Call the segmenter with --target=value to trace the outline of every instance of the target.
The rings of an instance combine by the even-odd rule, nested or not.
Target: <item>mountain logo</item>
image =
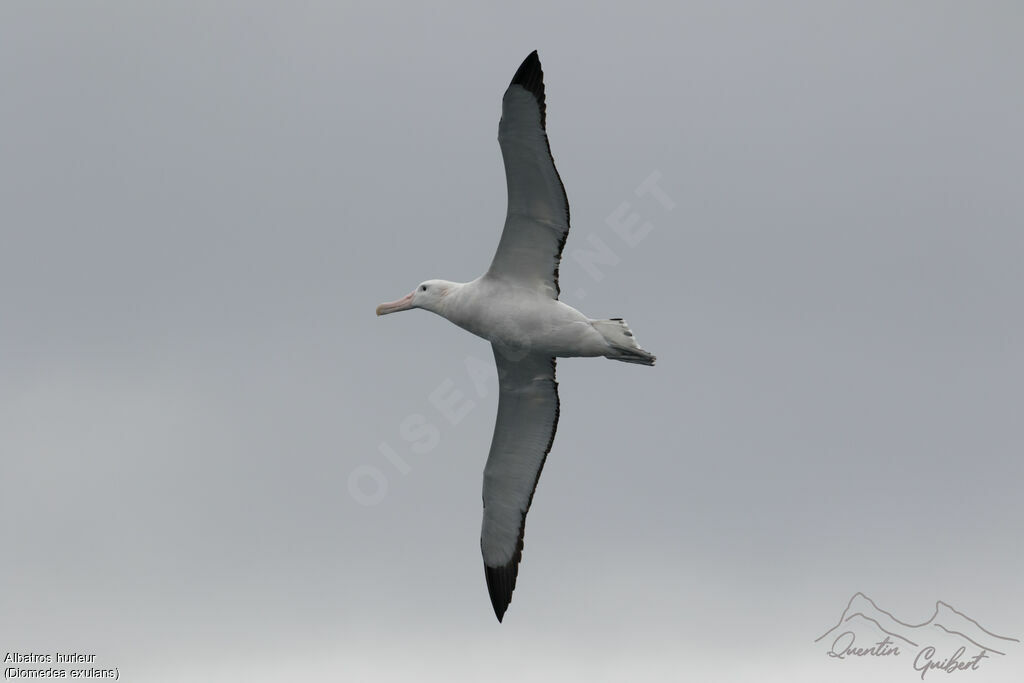
[[[1015,638],[999,635],[985,628],[977,621],[943,601],[936,601],[934,612],[927,621],[917,624],[905,622],[880,607],[864,593],[857,592],[850,599],[836,625],[815,639],[814,643],[824,643],[827,647],[825,652],[828,657],[839,660],[851,660],[865,658],[898,658],[911,654],[913,669],[919,673],[922,681],[931,670],[949,673],[977,671],[990,659],[1006,656],[1020,641]]]

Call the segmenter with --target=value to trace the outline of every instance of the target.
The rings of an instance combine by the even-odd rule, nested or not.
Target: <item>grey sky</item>
[[[0,456],[0,651],[90,651],[129,681],[412,680],[864,680],[918,680],[907,663],[830,661],[815,643],[858,589],[909,621],[924,621],[941,598],[996,632],[1024,639],[1020,412],[1024,382],[1024,124],[1024,10],[1014,3],[885,3],[443,4],[386,7],[375,3],[8,3],[0,6]],[[588,358],[559,362],[562,420],[530,514],[518,586],[504,624],[494,622],[479,557],[480,485],[496,407],[493,378],[481,397],[465,363],[492,362],[488,344],[423,311],[375,319],[372,309],[430,277],[469,281],[487,267],[504,221],[504,178],[496,137],[501,95],[520,61],[538,48],[547,81],[548,132],[574,217],[560,277],[565,300],[593,317],[623,316],[659,364],[652,369]],[[388,484],[378,505],[359,505],[348,488],[357,467],[377,468]],[[438,446],[419,454],[402,438],[402,422],[416,414],[437,428]],[[970,682],[1013,680],[1024,653],[1023,647],[970,676]],[[623,243],[608,217],[634,213],[654,227],[635,247]],[[572,256],[597,239],[616,255],[598,280]],[[454,426],[429,399],[438,386],[475,404]],[[634,192],[654,172],[674,208]],[[405,474],[379,450],[384,442],[404,465]]]

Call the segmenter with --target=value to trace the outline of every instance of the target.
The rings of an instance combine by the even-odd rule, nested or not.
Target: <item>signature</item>
[[[936,601],[934,612],[928,620],[918,623],[903,621],[881,607],[865,594],[857,592],[850,599],[836,624],[814,641],[819,642],[830,636],[831,644],[825,655],[833,659],[844,660],[856,658],[892,658],[913,652],[913,668],[924,681],[929,672],[938,671],[949,673],[976,671],[993,655],[1005,656],[1012,645],[1021,642],[1016,638],[1000,635],[985,628],[976,620],[945,602]]]
[[[958,649],[947,659],[934,662],[935,648],[931,646],[927,646],[918,653],[913,663],[914,669],[921,672],[921,677],[923,681],[927,672],[934,670],[940,670],[949,673],[967,670],[978,670],[981,660],[989,657],[987,651],[983,649],[976,655],[967,660],[961,661],[960,659],[966,651],[966,647],[962,646]]]
[[[829,657],[844,659],[848,656],[898,656],[901,651],[887,635],[883,640],[876,642],[871,648],[854,648],[855,636],[852,631],[843,632],[834,640],[831,648],[827,653]]]

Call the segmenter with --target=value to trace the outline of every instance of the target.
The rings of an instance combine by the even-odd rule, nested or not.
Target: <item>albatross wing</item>
[[[543,74],[538,56],[535,50],[522,63],[504,95],[498,138],[505,166],[508,195],[507,218],[499,245],[487,275],[534,288],[555,299],[559,297],[558,271],[562,251],[569,229],[569,207],[564,188],[551,154],[546,131],[546,112]]]
[[[559,401],[555,376],[555,358],[532,353],[521,357],[507,356],[499,347],[494,347],[500,386],[498,410],[494,433],[484,473],[483,492],[484,509],[481,542],[487,586],[496,616],[500,622],[510,602],[515,585],[523,547],[525,521],[542,468],[555,436],[559,414]]]

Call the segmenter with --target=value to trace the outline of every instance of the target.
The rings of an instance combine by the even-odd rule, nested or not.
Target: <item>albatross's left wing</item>
[[[481,543],[487,585],[496,616],[500,622],[510,602],[515,585],[523,547],[525,521],[542,468],[555,436],[559,414],[559,401],[555,376],[555,359],[546,355],[528,354],[520,357],[515,354],[506,355],[500,348],[494,347],[500,386],[497,418],[489,455],[484,471],[483,494],[484,510]]]
[[[538,56],[535,50],[522,63],[504,95],[498,137],[505,166],[508,196],[507,218],[497,251],[487,275],[536,289],[556,300],[559,295],[558,273],[562,250],[569,230],[569,207],[564,188],[551,154],[546,131],[546,110],[543,74]]]

